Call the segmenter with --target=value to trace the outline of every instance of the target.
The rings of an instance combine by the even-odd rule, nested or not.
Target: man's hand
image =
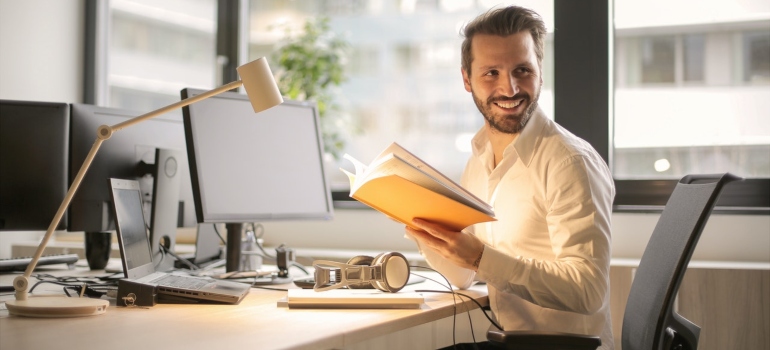
[[[467,233],[448,230],[441,225],[428,221],[420,219],[415,219],[412,225],[420,229],[416,229],[406,226],[406,234],[416,239],[422,249],[431,249],[446,259],[461,267],[476,271],[484,248],[484,243],[473,235]]]

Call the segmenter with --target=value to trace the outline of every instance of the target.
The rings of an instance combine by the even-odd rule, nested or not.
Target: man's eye
[[[488,76],[494,76],[499,74],[497,70],[492,70],[487,72],[483,75]]]

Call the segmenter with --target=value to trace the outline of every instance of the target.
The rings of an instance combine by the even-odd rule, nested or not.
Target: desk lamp
[[[282,103],[283,100],[270,70],[266,59],[263,57],[237,68],[238,73],[242,80],[236,81],[159,109],[112,126],[102,125],[97,130],[97,138],[71,185],[37,249],[33,258],[27,267],[23,275],[16,277],[13,282],[15,293],[15,300],[6,301],[6,306],[11,315],[35,317],[68,317],[97,315],[105,313],[109,302],[105,300],[82,297],[78,298],[62,297],[28,297],[29,279],[49,240],[69,205],[98,150],[103,142],[111,137],[113,133],[127,127],[157,116],[172,110],[177,109],[243,85],[254,110],[257,113]]]

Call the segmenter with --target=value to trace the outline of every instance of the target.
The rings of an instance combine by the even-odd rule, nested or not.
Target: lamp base
[[[17,300],[8,300],[5,303],[10,315],[30,317],[54,318],[63,317],[77,317],[99,315],[105,313],[109,303],[107,300],[88,298],[80,298],[56,296],[38,296],[36,297],[30,297],[26,300],[21,301]]]

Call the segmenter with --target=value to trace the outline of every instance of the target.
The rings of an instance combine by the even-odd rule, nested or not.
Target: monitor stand
[[[226,255],[226,272],[240,272],[242,235],[244,223],[226,223],[227,234]],[[277,258],[277,263],[278,271],[270,276],[257,278],[251,283],[255,285],[263,285],[284,284],[291,283],[292,279],[289,275],[289,261],[294,259],[294,252],[290,249],[282,247],[276,248]]]
[[[151,249],[156,271],[168,271],[174,269],[175,258],[170,254],[164,254],[161,245],[168,251],[175,252],[176,233],[179,220],[179,205],[181,181],[181,174],[180,167],[185,159],[185,153],[180,151],[167,149],[156,148],[155,155],[155,164],[150,166],[151,173],[153,177],[152,210],[150,217],[150,235]]]
[[[241,243],[244,224],[242,223],[227,223],[225,226],[227,231],[226,246],[226,272],[239,272],[241,259]]]

